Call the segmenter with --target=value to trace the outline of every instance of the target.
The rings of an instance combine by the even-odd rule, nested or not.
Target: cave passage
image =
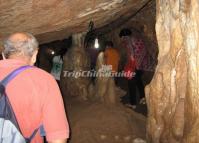
[[[71,1],[51,0],[46,1],[34,0],[28,1],[8,1],[0,3],[0,61],[5,60],[3,41],[9,35],[16,32],[25,32],[32,33],[39,42],[39,52],[37,58],[36,66],[47,72],[56,80],[61,92],[70,126],[70,136],[69,143],[163,143],[198,143],[199,137],[198,133],[199,119],[198,120],[199,112],[198,108],[199,104],[198,88],[199,46],[199,13],[198,15],[199,4],[199,0],[177,0],[173,1],[163,0],[91,0],[80,1],[76,0]]]
[[[153,1],[147,3],[136,12],[130,15],[129,17],[122,20],[119,19],[113,22],[96,29],[94,21],[89,21],[88,29],[86,32],[78,33],[74,33],[69,37],[67,37],[63,40],[59,40],[49,43],[41,44],[38,59],[36,65],[50,73],[54,76],[61,90],[71,128],[71,143],[98,142],[107,142],[111,143],[120,142],[127,142],[142,143],[146,142],[146,127],[147,107],[144,88],[149,85],[153,77],[157,63],[158,49],[155,31],[155,9],[156,3]],[[122,29],[129,29],[132,33],[131,37],[136,37],[142,41],[147,54],[146,59],[151,62],[152,65],[150,70],[146,70],[136,71],[136,76],[130,80],[126,77],[105,77],[88,76],[82,77],[77,75],[78,72],[83,71],[88,71],[93,74],[103,68],[106,70],[110,70],[106,62],[107,55],[111,55],[113,62],[110,59],[109,62],[114,64],[118,62],[117,68],[118,72],[123,72],[128,62],[128,52],[120,35]],[[107,45],[112,47],[112,50],[107,50]],[[71,76],[66,76],[65,73],[71,73]],[[134,100],[134,105],[130,102]],[[75,71],[76,74],[72,75]],[[142,54],[140,57],[144,57]]]

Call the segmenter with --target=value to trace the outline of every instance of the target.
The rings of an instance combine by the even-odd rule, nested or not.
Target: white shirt
[[[53,66],[51,70],[51,74],[54,76],[56,80],[60,80],[60,78],[62,70],[63,61],[61,57],[62,56],[54,56],[53,61]]]

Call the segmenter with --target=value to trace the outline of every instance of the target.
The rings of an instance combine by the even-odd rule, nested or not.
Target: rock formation
[[[83,47],[82,43],[84,38],[84,34],[77,34],[73,36],[73,45],[69,50],[64,57],[63,74],[62,72],[61,81],[61,86],[62,92],[64,96],[75,96],[85,100],[89,99],[93,100],[97,100],[107,104],[114,104],[119,101],[120,97],[125,94],[125,92],[119,88],[116,87],[113,77],[107,77],[110,75],[104,74],[103,67],[105,65],[103,52],[100,53],[98,57],[96,66],[96,70],[95,72],[97,77],[95,77],[95,85],[92,81],[90,75],[82,75],[84,76],[78,74],[83,73],[83,71],[87,71],[91,70],[89,65],[90,61],[88,56]]]
[[[191,0],[187,1],[183,0],[168,1],[156,0],[157,8],[157,16],[156,29],[159,48],[159,55],[158,59],[159,63],[154,77],[151,84],[146,89],[147,104],[149,109],[147,131],[148,143],[197,143],[199,139],[199,118],[198,120],[199,112],[199,100],[198,85],[199,69],[198,71],[199,63],[198,55],[199,45],[198,39],[199,33],[199,17],[198,13],[199,5],[199,0]]]
[[[116,95],[117,97],[116,90],[116,86],[113,78],[111,77],[106,76],[107,73],[108,75],[111,71],[104,69],[103,68],[104,64],[105,66],[104,57],[104,53],[102,52],[100,53],[99,53],[97,61],[96,68],[99,74],[102,74],[98,77],[96,77],[96,82],[95,86],[96,92],[95,96],[101,100],[101,101],[106,103],[107,104],[115,104],[116,102]]]
[[[199,13],[198,15],[199,4],[199,0],[156,0],[156,31],[159,49],[158,65],[152,83],[146,87],[146,95],[148,108],[147,137],[149,143],[197,143],[199,139],[199,90],[199,84],[198,80],[199,76],[199,51]],[[56,0],[41,1],[37,0],[22,0],[20,1],[14,1],[0,2],[0,48],[3,39],[11,33],[18,31],[26,31],[34,34],[39,40],[42,43],[64,38],[72,33],[76,33],[86,31],[89,21],[93,20],[97,28],[119,19],[127,18],[135,14],[148,0],[87,0],[83,1],[77,0],[66,1]],[[93,90],[97,89],[96,96],[105,101],[106,93],[115,95],[114,91],[111,93],[106,90],[109,85],[113,86],[113,80],[97,78],[96,87],[93,87],[89,78],[81,77],[76,78],[72,77],[64,77],[64,71],[61,80],[61,87],[67,95],[76,96],[86,99],[93,94]],[[73,46],[67,53],[64,58],[64,62],[63,70],[68,72],[73,71],[89,70],[89,60],[84,50],[82,41],[84,36],[78,33],[74,38]],[[133,27],[138,24],[137,28],[143,29],[143,31],[150,39],[155,41],[153,27],[153,23],[147,15],[139,13],[128,23],[125,26],[131,25],[132,20],[134,23]],[[113,95],[109,103],[115,103],[115,99]],[[119,27],[115,35],[118,35],[118,31],[123,27]],[[113,41],[119,41],[117,36]],[[110,29],[112,25],[108,25]],[[151,14],[154,14],[153,9]],[[104,88],[104,90],[98,90]]]
[[[73,35],[73,44],[71,48],[69,50],[64,57],[63,71],[61,81],[61,88],[63,92],[64,96],[70,95],[71,96],[78,96],[86,100],[89,95],[89,85],[91,81],[90,81],[89,77],[83,77],[80,75],[79,75],[81,71],[88,71],[90,70],[89,63],[89,58],[86,53],[83,46],[84,34],[80,33],[80,34]],[[70,76],[68,73],[72,73],[71,74]],[[75,74],[73,75],[72,75],[73,72]]]
[[[88,24],[91,20],[95,22],[96,27],[100,27],[113,21],[117,19],[128,17],[133,14],[149,0],[83,0],[50,0],[46,1],[36,0],[23,0],[21,1],[1,1],[0,4],[0,41],[4,38],[9,34],[18,31],[26,31],[32,33],[37,36],[37,37],[41,43],[49,42],[55,40],[62,39],[66,37],[72,33],[77,33],[82,32],[87,30]]]
[[[157,42],[155,28],[156,18],[156,2],[157,1],[154,0],[150,1],[136,14],[126,21],[123,21],[121,25],[118,27],[114,29],[112,29],[112,31],[106,34],[106,39],[112,40],[113,41],[115,46],[118,50],[120,53],[121,57],[121,61],[120,62],[122,68],[125,65],[126,61],[126,51],[121,44],[121,40],[118,35],[119,35],[121,29],[123,28],[127,28],[127,27],[131,29],[131,28],[135,29],[140,32],[141,37],[142,36],[145,43],[148,51],[155,61],[156,60],[157,60],[158,51],[158,47]],[[150,82],[153,75],[153,72],[145,72],[143,76],[144,84],[148,84]]]

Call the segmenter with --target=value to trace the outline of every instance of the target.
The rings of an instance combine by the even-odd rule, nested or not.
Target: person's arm
[[[67,140],[69,136],[69,127],[68,122],[66,117],[66,113],[64,107],[63,100],[58,86],[54,78],[50,75],[49,74],[46,85],[48,87],[48,91],[47,91],[43,107],[43,113],[42,120],[45,132],[46,132],[46,138],[49,143],[66,143]]]

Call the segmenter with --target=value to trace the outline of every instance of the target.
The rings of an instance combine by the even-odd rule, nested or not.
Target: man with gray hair
[[[34,67],[26,70],[21,73],[14,79],[10,82],[6,88],[6,92],[14,112],[21,131],[24,137],[29,137],[35,129],[42,125],[43,125],[46,135],[47,141],[50,143],[66,143],[69,136],[69,129],[68,122],[66,116],[63,102],[59,88],[56,82],[52,76],[46,72],[38,68]],[[28,33],[15,33],[8,37],[8,38],[4,43],[4,48],[2,54],[4,58],[3,60],[0,60],[0,80],[4,79],[7,75],[17,68],[27,65],[33,66],[36,61],[38,50],[38,43],[34,36]],[[43,143],[42,139],[38,132],[31,143]]]

